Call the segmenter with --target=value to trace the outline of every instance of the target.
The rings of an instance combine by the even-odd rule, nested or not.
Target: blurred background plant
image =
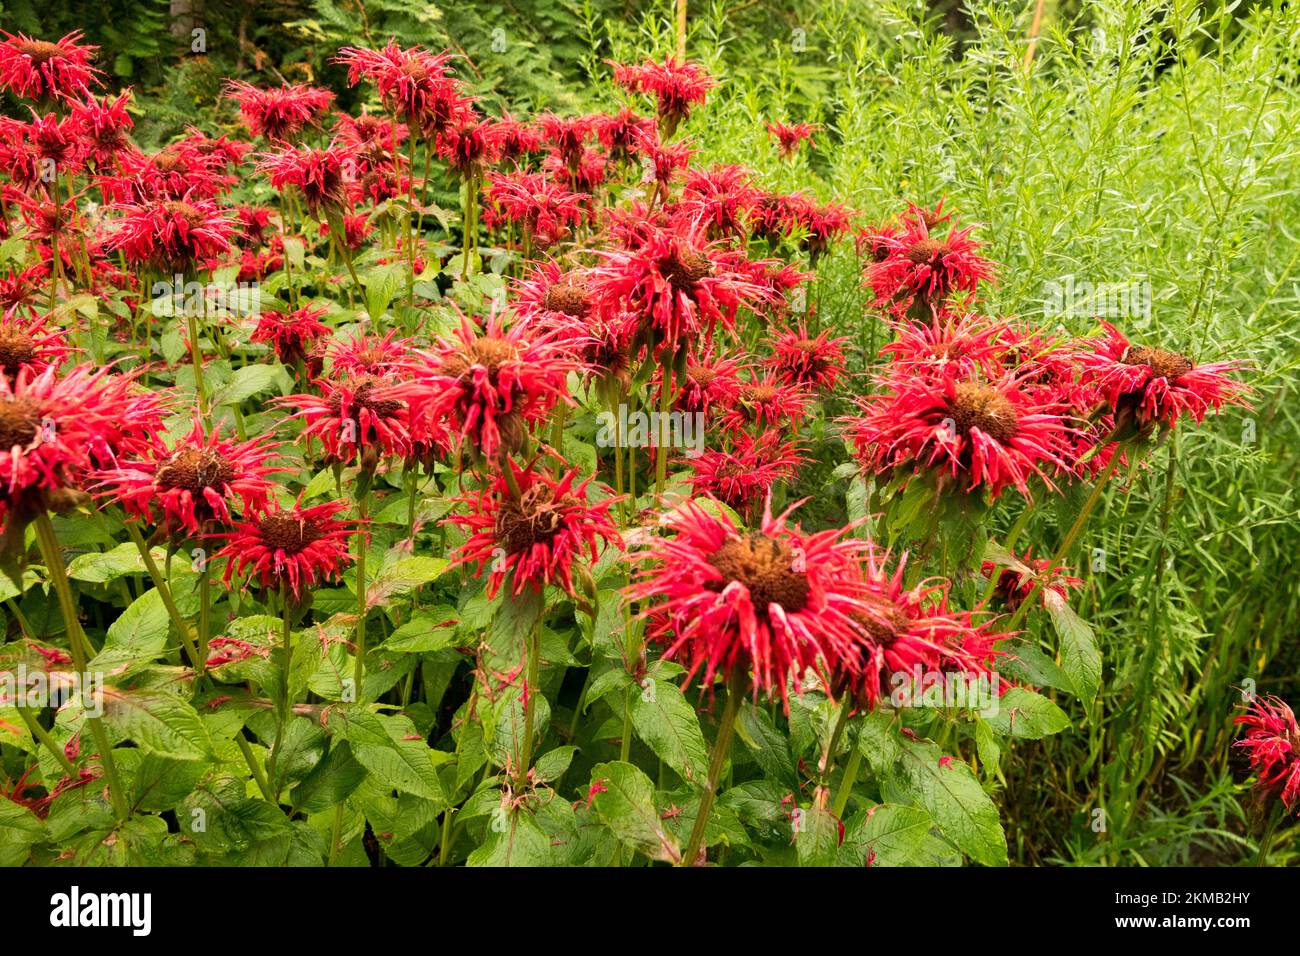
[[[853,206],[864,226],[912,201],[931,206],[940,199],[979,228],[990,258],[1005,264],[991,307],[1082,335],[1097,327],[1096,307],[1060,308],[1052,297],[1069,282],[1147,290],[1150,313],[1104,316],[1139,338],[1203,359],[1239,358],[1253,365],[1254,411],[1230,410],[1158,451],[1129,488],[1113,487],[1072,562],[1086,582],[1080,612],[1096,629],[1105,660],[1103,692],[1089,708],[1065,697],[1076,731],[1038,741],[1019,741],[998,773],[1012,859],[1022,863],[1198,864],[1249,860],[1256,825],[1247,820],[1244,761],[1231,752],[1232,718],[1247,692],[1300,697],[1297,480],[1300,464],[1297,386],[1300,245],[1291,232],[1300,212],[1296,12],[1282,2],[1210,6],[1190,0],[858,3],[853,0],[690,2],[688,51],[725,82],[692,126],[694,144],[709,162],[744,162],[771,189],[806,191]],[[214,133],[236,124],[234,105],[218,99],[225,77],[330,85],[349,109],[355,96],[329,58],[339,46],[397,41],[462,53],[465,79],[490,110],[577,112],[610,105],[607,58],[625,62],[674,50],[674,10],[667,0],[506,0],[444,7],[398,0],[203,3],[198,0],[118,0],[58,5],[8,0],[0,5],[3,28],[55,37],[77,28],[98,45],[110,85],[134,86],[138,142],[156,147],[192,124]],[[825,259],[813,297],[820,320],[855,338],[857,372],[867,370],[885,330],[864,308],[860,259],[847,241]],[[845,455],[837,435],[808,436],[813,462],[790,497],[812,496],[806,520],[843,520],[851,510],[846,480],[831,475]],[[772,120],[819,123],[815,149],[783,160],[762,130]],[[1022,539],[1040,554],[1053,551],[1072,516],[1067,502],[1055,512],[1041,508]],[[1274,844],[1274,863],[1296,857],[1293,827]],[[995,511],[998,533],[1016,518]]]

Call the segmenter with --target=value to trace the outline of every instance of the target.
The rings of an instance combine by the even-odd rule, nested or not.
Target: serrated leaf
[[[673,682],[649,678],[653,682],[634,689],[631,695],[631,718],[637,734],[654,752],[689,784],[700,790],[706,782],[709,759],[709,751],[695,710],[685,699],[681,691]]]
[[[372,607],[389,603],[393,598],[407,594],[413,590],[440,577],[449,563],[446,559],[427,556],[414,556],[399,559],[381,569],[370,582],[367,591],[367,602]]]
[[[881,804],[855,814],[846,825],[845,839],[840,854],[841,861],[854,865],[892,866],[915,865],[929,862],[922,849],[932,824],[929,814],[921,808]]]
[[[160,593],[152,588],[134,601],[109,627],[103,647],[88,666],[92,672],[115,672],[129,666],[154,660],[165,649],[169,627],[169,616]]]
[[[988,726],[1001,735],[1031,739],[1038,739],[1067,729],[1070,725],[1069,718],[1055,703],[1032,691],[1019,687],[1011,687],[998,699],[997,712],[986,716]]]
[[[592,806],[598,817],[623,844],[643,853],[652,859],[677,863],[680,859],[681,851],[676,839],[664,826],[654,802],[654,789],[650,780],[640,769],[629,763],[615,761],[596,765],[592,771],[593,787],[600,787],[592,798]]]
[[[435,769],[435,759],[446,760],[448,755],[431,750],[407,717],[382,717],[356,707],[339,707],[331,710],[329,720],[330,730],[347,740],[357,761],[386,786],[446,805],[446,799]]]
[[[932,742],[904,738],[892,724],[889,717],[877,712],[862,722],[859,738],[859,746],[875,772],[893,783],[902,794],[926,810],[945,837],[974,860],[989,865],[1007,865],[1006,841],[995,806],[968,766],[959,759],[944,756]]]
[[[272,390],[281,391],[290,381],[284,367],[258,364],[241,367],[234,371],[229,382],[212,397],[212,404],[217,407],[236,405],[251,397]]]
[[[212,748],[206,729],[193,707],[176,695],[156,690],[125,690],[105,685],[103,690],[105,722],[125,736],[151,751],[175,759],[204,759],[210,756]]]
[[[1076,695],[1087,702],[1095,697],[1100,684],[1102,672],[1102,660],[1091,626],[1076,614],[1063,597],[1053,589],[1045,589],[1042,594],[1053,625],[1060,639],[1060,667],[1069,680]]]

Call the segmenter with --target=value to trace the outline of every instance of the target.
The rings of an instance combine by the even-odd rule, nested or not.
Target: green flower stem
[[[177,630],[197,674],[201,676],[205,671],[206,657],[201,656],[193,641],[189,625],[185,623],[175,602],[174,597],[139,529],[133,522],[125,521],[124,525],[130,538],[137,548],[152,582],[157,590],[173,625]]]
[[[290,714],[290,686],[289,679],[292,660],[292,617],[289,591],[286,584],[281,586],[282,618],[282,658],[279,679],[279,699],[277,709],[277,727],[273,753],[279,756]]]
[[[1276,831],[1283,814],[1283,803],[1279,800],[1275,800],[1271,809],[1269,819],[1259,844],[1257,856],[1255,862],[1255,867],[1262,867],[1267,865],[1267,860],[1273,844]]]
[[[209,412],[203,379],[202,368],[202,355],[200,346],[198,325],[196,316],[192,314],[187,316],[187,324],[191,358],[195,382],[198,405],[205,422],[208,423]]]
[[[1051,569],[1057,567],[1073,547],[1088,518],[1100,500],[1102,493],[1119,464],[1120,454],[1118,448],[1111,460],[1096,481],[1089,497],[1072,524],[1060,546],[1051,561],[1047,574],[1036,576],[1032,589],[1013,614],[1003,633],[1013,632],[1028,609],[1035,601],[1042,589],[1044,581],[1051,576]]]
[[[706,785],[702,794],[699,808],[686,849],[679,865],[694,866],[704,839],[707,824],[715,798],[735,728],[735,724],[741,702],[745,695],[747,681],[738,675],[729,683],[727,699],[713,747]]]
[[[534,624],[527,637],[526,698],[524,705],[524,730],[519,763],[515,770],[515,780],[516,790],[522,790],[526,783],[532,757],[536,704],[540,674],[540,651],[539,624]]]
[[[47,511],[40,510],[33,524],[50,581],[54,587],[69,637],[69,647],[78,673],[84,675],[87,671],[87,643],[81,629],[74,598],[63,562],[62,552]],[[95,745],[99,752],[114,811],[119,820],[125,820],[130,812],[112,753],[111,745],[101,719],[87,715],[86,720],[89,725]]]
[[[367,589],[366,580],[366,550],[367,544],[364,528],[368,515],[368,496],[369,476],[360,479],[360,489],[356,501],[356,510],[359,526],[356,536],[356,574],[357,596],[357,616],[355,640],[356,646],[356,655],[354,667],[354,683],[357,702],[361,703],[363,698],[362,689],[366,648]]]
[[[861,747],[856,745],[851,748],[850,756],[845,768],[839,791],[834,797],[832,812],[838,819],[842,819],[844,811],[861,766],[862,756]]]
[[[199,614],[197,638],[197,650],[200,659],[205,665],[208,658],[208,644],[210,636],[211,620],[211,579],[205,548],[203,564],[200,571],[199,588],[200,610]]]
[[[77,768],[67,756],[65,752],[38,721],[35,715],[30,708],[21,706],[17,708],[21,717],[37,742],[46,747],[50,754],[54,757],[66,774],[71,777],[77,777]]]

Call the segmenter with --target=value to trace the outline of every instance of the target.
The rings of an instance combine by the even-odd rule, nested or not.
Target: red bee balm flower
[[[349,550],[349,538],[359,530],[356,521],[337,517],[348,506],[340,502],[329,502],[303,509],[297,502],[292,508],[271,507],[244,522],[226,536],[229,542],[216,556],[228,559],[224,580],[228,585],[235,576],[256,580],[264,588],[271,590],[287,590],[295,600],[301,600],[312,586],[339,576],[343,567],[353,560]]]
[[[646,603],[647,638],[667,646],[662,657],[689,665],[688,680],[700,672],[707,687],[718,673],[729,679],[749,674],[755,690],[788,698],[787,685],[793,679],[797,688],[808,667],[830,673],[859,640],[855,617],[865,612],[866,586],[857,562],[868,542],[845,536],[846,528],[806,534],[786,523],[790,510],[774,518],[766,506],[758,532],[746,532],[692,500],[663,519],[672,536],[654,539],[633,558],[640,564],[628,595]]]
[[[1156,423],[1171,428],[1180,416],[1187,415],[1199,423],[1211,409],[1217,410],[1226,404],[1245,404],[1246,387],[1224,374],[1242,367],[1240,362],[1223,362],[1198,365],[1189,357],[1159,348],[1133,344],[1111,324],[1103,323],[1108,335],[1091,351],[1084,349],[1078,357],[1084,369],[1084,385],[1092,387],[1110,404],[1118,427],[1132,426],[1146,431]]]
[[[900,315],[918,305],[916,318],[927,318],[930,310],[942,306],[952,294],[974,292],[980,281],[993,279],[993,265],[978,254],[980,244],[971,238],[973,227],[957,228],[955,223],[946,236],[933,235],[925,217],[905,217],[905,229],[900,233],[885,232],[865,238],[876,260],[868,266],[867,275],[878,306]]]
[[[454,56],[447,52],[433,54],[417,46],[404,49],[391,39],[382,50],[348,47],[342,48],[334,61],[347,66],[349,83],[354,86],[363,78],[374,83],[386,106],[403,120],[420,128],[426,138],[432,138],[453,124],[468,119],[470,100],[461,95],[459,84],[450,74],[449,65]]]
[[[593,564],[598,558],[598,539],[621,548],[622,541],[608,511],[616,499],[608,496],[596,502],[589,501],[588,487],[592,479],[578,480],[577,468],[567,470],[557,479],[544,471],[507,461],[513,481],[498,473],[480,494],[459,499],[472,507],[469,514],[448,519],[470,533],[456,559],[456,563],[478,563],[479,574],[487,564],[493,566],[487,590],[494,597],[507,573],[513,573],[513,594],[518,594],[528,587],[539,589],[546,584],[556,584],[573,595],[573,563],[585,554]]]
[[[779,122],[775,122],[767,124],[767,130],[777,144],[779,152],[782,158],[789,158],[795,154],[802,143],[806,142],[813,146],[813,134],[818,131],[821,127],[808,123],[787,124]]]
[[[1258,697],[1250,705],[1246,713],[1236,717],[1233,722],[1246,728],[1245,736],[1234,744],[1247,752],[1251,766],[1257,778],[1257,790],[1264,796],[1279,796],[1288,811],[1294,810],[1300,801],[1300,727],[1291,708],[1277,697]]]
[[[301,84],[283,84],[278,88],[263,89],[241,81],[229,81],[225,95],[237,102],[245,122],[253,134],[263,136],[270,140],[290,141],[308,125],[317,123],[321,115],[328,110],[334,95],[329,91]]]
[[[0,319],[0,375],[6,375],[12,379],[25,369],[34,376],[51,367],[57,368],[72,351],[64,329],[46,324],[48,319],[24,314],[21,308],[15,304]]]
[[[258,170],[267,174],[274,188],[282,190],[287,186],[293,186],[300,190],[309,211],[314,215],[327,214],[341,210],[347,199],[347,184],[344,173],[344,164],[348,158],[342,146],[332,145],[326,148],[297,147],[266,155],[258,165]]]
[[[784,384],[795,387],[805,387],[821,390],[834,388],[845,371],[844,343],[848,341],[848,337],[832,338],[824,331],[813,337],[802,323],[797,328],[783,331],[772,343],[773,351],[769,364]]]
[[[126,462],[99,474],[98,490],[147,522],[154,522],[160,513],[162,527],[168,535],[196,536],[204,533],[207,522],[231,523],[230,503],[239,499],[245,512],[266,506],[274,487],[268,476],[281,469],[266,466],[279,445],[266,436],[243,442],[222,440],[218,428],[207,434],[197,417],[189,434],[170,453],[145,461]]]
[[[117,207],[124,213],[107,245],[111,249],[121,249],[130,261],[154,266],[165,274],[186,273],[208,260],[225,254],[230,250],[233,224],[211,199],[188,196],[181,200],[160,199]]]
[[[517,451],[526,443],[528,426],[545,418],[558,401],[571,402],[567,386],[567,374],[579,367],[572,357],[554,341],[563,329],[541,332],[516,325],[504,330],[498,316],[492,314],[481,331],[465,316],[454,338],[440,339],[436,351],[422,354],[429,366],[417,403],[420,413],[435,419],[446,419],[462,444],[467,438],[475,455],[493,460],[500,450]]]
[[[298,408],[294,417],[302,418],[306,424],[300,436],[303,441],[318,439],[322,444],[327,460],[334,462],[352,462],[365,451],[376,458],[408,455],[412,446],[410,401],[414,386],[408,382],[391,383],[373,376],[360,376],[335,382],[319,381],[321,395],[301,394],[288,396],[277,403]]]
[[[700,65],[690,62],[679,62],[670,55],[662,64],[649,59],[640,66],[614,64],[614,83],[630,92],[646,93],[655,96],[661,126],[666,137],[671,137],[681,121],[687,117],[692,107],[705,101],[710,90],[716,86],[716,82]]]
[[[73,31],[56,42],[35,39],[22,34],[4,33],[5,39],[0,44],[0,87],[10,90],[17,96],[41,102],[79,99],[87,93],[90,85],[98,82],[96,75],[99,71],[89,65],[98,47],[81,43],[81,31]]]
[[[887,390],[860,401],[863,417],[843,419],[860,461],[871,471],[910,466],[933,467],[968,482],[966,490],[987,486],[995,498],[1008,484],[1028,495],[1027,479],[1034,473],[1051,483],[1046,471],[1066,469],[1067,441],[1074,429],[1063,419],[1032,400],[1011,382],[985,383],[974,378],[901,378],[881,380]]]
[[[261,313],[251,337],[252,341],[270,345],[282,363],[291,366],[304,361],[313,344],[319,339],[330,334],[331,329],[318,320],[328,313],[327,307],[306,306],[287,312],[268,310]]]

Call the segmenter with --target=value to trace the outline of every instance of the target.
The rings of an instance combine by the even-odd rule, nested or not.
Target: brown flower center
[[[63,51],[57,43],[36,39],[21,41],[16,45],[21,53],[29,58],[34,64],[39,66],[64,55]]]
[[[0,398],[0,451],[6,452],[15,447],[26,447],[32,444],[40,429],[42,419],[40,405],[36,399],[24,397]]]
[[[891,602],[882,600],[874,602],[870,612],[856,615],[857,622],[873,640],[882,645],[890,645],[907,632],[910,626],[910,621],[906,614]]]
[[[188,226],[192,228],[201,226],[206,222],[203,214],[193,206],[183,201],[167,201],[162,204],[166,213],[173,216],[178,216],[185,220]]]
[[[23,365],[32,362],[37,353],[35,342],[31,335],[21,329],[0,327],[0,369],[13,374]]]
[[[688,291],[698,282],[712,273],[712,264],[708,257],[698,252],[688,250],[671,255],[661,262],[660,271],[674,289]]]
[[[724,578],[713,586],[720,591],[733,581],[746,586],[756,612],[764,615],[771,604],[779,605],[786,613],[799,612],[807,606],[811,586],[805,571],[796,569],[802,558],[795,553],[788,541],[773,539],[761,533],[729,537],[707,560]]]
[[[907,257],[914,263],[918,265],[926,264],[937,265],[941,263],[943,259],[950,251],[948,244],[942,240],[931,238],[927,238],[914,243],[906,252]]]
[[[1121,358],[1122,363],[1130,366],[1147,365],[1156,376],[1174,380],[1192,370],[1195,365],[1191,359],[1183,355],[1162,349],[1139,345],[1128,346]]]
[[[778,391],[776,387],[768,384],[753,384],[745,387],[743,395],[746,401],[751,404],[760,404],[771,401],[777,397]]]
[[[591,307],[591,298],[587,289],[582,283],[572,280],[565,280],[551,285],[547,290],[542,301],[543,308],[577,318],[586,317]]]
[[[167,173],[175,172],[182,173],[188,172],[188,167],[183,157],[178,153],[169,149],[165,149],[153,156],[153,164],[160,172]],[[181,203],[176,203],[180,205],[188,205]]]
[[[322,529],[315,521],[307,520],[289,513],[268,513],[259,519],[257,523],[258,531],[267,548],[284,551],[289,554],[296,554],[324,535]]]
[[[971,382],[958,383],[953,396],[948,403],[948,410],[958,430],[967,435],[972,428],[977,428],[987,436],[1004,443],[1010,440],[1017,434],[1018,428],[1015,408],[1009,400],[994,388]]]
[[[508,554],[525,553],[535,544],[548,542],[561,529],[565,510],[577,504],[577,499],[569,493],[556,499],[553,491],[546,483],[538,482],[526,489],[519,500],[508,499],[503,501],[496,517],[495,532],[497,540]]]
[[[518,352],[515,346],[505,339],[493,337],[479,337],[460,351],[446,358],[443,363],[443,374],[458,378],[467,373],[472,367],[481,366],[495,373],[502,365],[517,360]]]
[[[376,379],[367,377],[358,380],[354,385],[351,403],[352,408],[368,410],[381,419],[392,417],[402,409],[402,403],[399,399],[385,398],[375,392],[382,390],[382,384]],[[343,409],[343,396],[337,393],[331,396],[328,406],[332,415],[337,416],[341,414]]]
[[[208,488],[222,490],[236,475],[236,466],[215,449],[203,448],[186,448],[172,454],[156,471],[156,484],[163,489],[182,489],[188,491],[197,498]]]
[[[718,377],[718,373],[713,369],[702,366],[688,365],[686,372],[689,382],[701,388],[707,388]]]

